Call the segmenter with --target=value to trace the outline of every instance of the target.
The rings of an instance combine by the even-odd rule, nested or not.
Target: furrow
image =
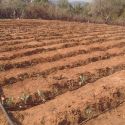
[[[38,105],[54,98],[55,97],[65,93],[68,91],[70,91],[78,89],[82,87],[83,86],[84,86],[89,83],[93,83],[97,81],[98,80],[111,75],[118,72],[123,71],[125,70],[125,63],[117,65],[116,65],[109,67],[102,68],[98,69],[96,69],[92,72],[81,72],[81,73],[86,79],[81,85],[80,81],[81,82],[78,76],[78,78],[73,78],[69,80],[66,80],[62,82],[62,80],[60,84],[58,83],[53,84],[51,88],[50,89],[46,91],[42,91],[44,95],[44,96],[45,97],[40,99],[37,94],[37,92],[35,93],[33,93],[29,96],[31,97],[28,101],[27,99],[27,103],[23,103],[20,99],[14,103],[16,104],[11,107],[7,106],[9,105],[5,105],[6,108],[10,110],[22,110],[33,107],[34,106]]]
[[[23,81],[30,78],[39,77],[46,77],[52,73],[66,69],[70,69],[83,66],[90,64],[88,63],[96,62],[101,60],[105,60],[109,59],[113,57],[116,57],[123,56],[124,58],[125,50],[121,51],[123,52],[117,53],[113,53],[111,54],[107,53],[101,56],[92,57],[85,60],[80,60],[76,61],[71,64],[64,64],[66,65],[62,64],[64,65],[55,66],[56,64],[52,67],[48,69],[43,70],[45,71],[38,72],[32,71],[34,72],[29,71],[31,72],[26,72],[19,74],[15,77],[16,76],[13,76],[9,78],[5,77],[3,81],[1,81],[1,84],[5,86],[6,85],[15,83],[19,81]]]
[[[68,54],[68,52],[65,54],[57,54],[51,57],[43,58],[33,59],[29,61],[19,62],[21,63],[16,63],[10,64],[12,63],[4,64],[0,65],[0,70],[1,72],[4,71],[10,70],[14,68],[23,68],[30,67],[34,66],[38,64],[41,64],[49,62],[53,62],[58,61],[62,59],[71,57],[84,54],[88,54],[89,52],[89,54],[93,52],[100,51],[106,51],[113,48],[117,47],[118,48],[123,48],[125,46],[125,42],[120,42],[122,43],[119,43],[105,47],[106,48],[102,47],[104,48],[100,47],[94,47],[93,49],[93,47],[89,49],[88,50],[84,49],[79,50],[70,52]]]

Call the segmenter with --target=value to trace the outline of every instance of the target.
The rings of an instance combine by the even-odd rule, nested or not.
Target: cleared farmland
[[[125,27],[119,26],[112,26],[101,24],[79,23],[74,22],[38,20],[4,20],[0,22],[0,89],[1,97],[5,99],[2,102],[7,111],[11,113],[12,120],[18,124],[27,125],[78,125],[91,124],[92,120],[98,121],[98,117],[102,114],[105,115],[109,110],[112,111],[116,108],[119,108],[122,103],[124,108],[125,96]],[[100,123],[103,123],[104,118]],[[121,122],[125,123],[125,121]]]

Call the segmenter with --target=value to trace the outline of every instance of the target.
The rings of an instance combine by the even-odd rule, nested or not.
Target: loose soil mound
[[[124,125],[125,123],[125,110],[122,109],[125,109],[125,103],[123,103],[123,104],[109,112],[107,112],[94,119],[91,120],[85,124],[81,124],[84,125],[101,125],[99,124],[104,125],[106,125],[104,124],[109,125]]]

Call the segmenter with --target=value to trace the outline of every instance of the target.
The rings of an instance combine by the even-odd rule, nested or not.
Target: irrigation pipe
[[[1,102],[0,103],[0,107],[2,110],[2,111],[4,114],[9,124],[10,125],[15,125],[10,118],[7,112]]]
[[[15,125],[9,116],[7,112],[2,103],[1,98],[2,93],[3,95],[2,87],[0,85],[0,107],[5,117],[8,122],[9,125]]]

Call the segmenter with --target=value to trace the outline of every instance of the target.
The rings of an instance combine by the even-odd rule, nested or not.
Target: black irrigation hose
[[[6,118],[6,120],[7,120],[9,125],[15,125],[9,116],[6,110],[2,104],[1,99],[0,99],[0,107],[3,113]],[[2,93],[2,88],[0,86],[0,98],[2,97],[1,96],[3,92]]]
[[[15,125],[10,118],[7,112],[1,102],[0,103],[0,107],[2,110],[9,124],[10,125]]]

